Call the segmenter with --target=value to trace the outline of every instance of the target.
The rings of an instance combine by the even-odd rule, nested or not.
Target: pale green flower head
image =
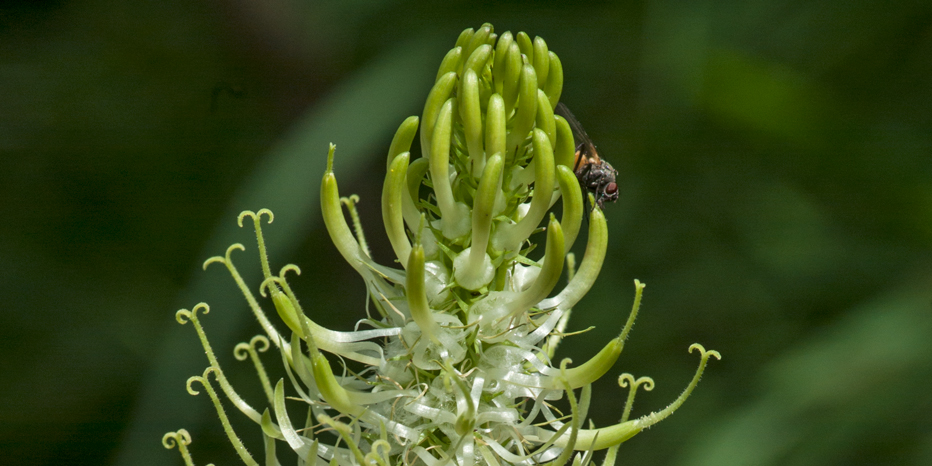
[[[588,463],[594,450],[610,449],[605,463],[613,464],[618,445],[673,413],[696,386],[709,357],[720,357],[696,344],[701,357],[698,370],[682,395],[665,409],[629,420],[637,388],[653,389],[653,380],[621,374],[619,384],[630,389],[618,425],[584,429],[591,400],[591,384],[610,371],[619,356],[637,314],[644,285],[635,280],[635,303],[619,335],[582,365],[553,359],[573,308],[596,282],[606,252],[608,237],[606,218],[593,198],[587,202],[573,169],[577,144],[568,121],[554,113],[564,84],[561,62],[541,38],[507,32],[497,36],[489,24],[464,31],[443,60],[420,117],[413,116],[402,122],[389,148],[382,197],[382,222],[398,263],[377,265],[370,257],[352,197],[341,199],[333,166],[335,147],[331,145],[321,190],[322,215],[334,245],[365,282],[372,305],[351,333],[329,330],[313,322],[316,309],[303,309],[285,279],[287,271],[300,272],[295,265],[286,265],[277,276],[272,275],[260,226],[263,214],[272,222],[271,211],[245,212],[238,219],[253,218],[265,279],[259,293],[269,296],[287,332],[280,334],[234,266],[229,254],[243,245],[232,245],[225,256],[207,260],[227,265],[265,332],[235,349],[238,360],[252,359],[267,396],[262,414],[239,396],[224,377],[196,315],[206,304],[178,312],[179,323],[193,322],[211,362],[203,376],[190,379],[205,387],[237,452],[245,463],[277,465],[276,448],[288,447],[298,454],[298,464],[471,466]],[[263,462],[255,460],[232,430],[207,376],[214,373],[225,396],[258,426],[266,449]],[[288,377],[271,384],[257,352],[276,346]],[[166,448],[178,445],[187,463],[190,435],[183,430],[163,438]],[[577,268],[570,250],[585,222],[586,248]],[[303,401],[305,411],[286,410],[285,397]],[[410,154],[419,129],[420,158]],[[562,197],[559,219],[550,209]]]

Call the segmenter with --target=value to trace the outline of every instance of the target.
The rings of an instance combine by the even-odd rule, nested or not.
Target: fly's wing
[[[582,146],[581,155],[591,159],[594,162],[599,162],[600,160],[594,145],[580,123],[566,106],[562,102],[557,104],[554,113],[565,118],[572,130],[578,146]]]

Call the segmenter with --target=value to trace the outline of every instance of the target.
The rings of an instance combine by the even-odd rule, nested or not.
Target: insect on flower
[[[555,113],[564,117],[571,127],[576,143],[575,161],[573,169],[582,188],[594,195],[597,204],[601,210],[605,202],[614,202],[618,200],[617,171],[610,164],[599,156],[594,145],[579,122],[563,103],[559,103],[555,109]]]

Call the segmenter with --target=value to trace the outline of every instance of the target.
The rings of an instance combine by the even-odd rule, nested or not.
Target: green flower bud
[[[411,116],[404,120],[394,136],[389,149],[386,168],[389,169],[393,160],[402,153],[409,152],[417,130],[418,128],[419,118],[415,116]]]
[[[418,243],[410,252],[406,277],[407,302],[413,319],[417,324],[423,334],[436,344],[440,344],[438,337],[438,328],[428,304],[425,286],[425,260],[423,247]]]
[[[335,148],[331,143],[326,171],[321,184],[321,203],[324,222],[332,241],[346,261],[361,274],[365,266],[365,254],[350,229],[343,214],[337,182],[332,168]]]
[[[462,68],[461,67],[463,56],[463,48],[458,46],[449,51],[442,61],[436,77],[435,82],[440,80],[445,75],[450,72],[455,72]]]
[[[493,77],[496,87],[496,92],[501,94],[503,90],[503,86],[506,80],[505,76],[506,60],[510,48],[514,43],[513,36],[510,31],[505,31],[498,39],[495,47],[493,67],[492,66]]]
[[[521,70],[518,94],[518,105],[512,129],[507,138],[507,150],[509,155],[513,156],[515,151],[527,137],[534,126],[537,110],[537,77],[533,67],[530,65],[524,65]]]
[[[323,354],[313,348],[311,353],[310,360],[316,386],[320,393],[322,398],[332,407],[343,414],[358,416],[362,414],[364,407],[353,403],[348,392],[335,377],[329,362]]]
[[[571,169],[564,165],[557,165],[556,168],[561,195],[563,198],[563,211],[560,222],[564,230],[565,242],[565,253],[568,253],[575,241],[580,228],[583,216],[583,206],[581,189],[575,174]]]
[[[506,150],[506,118],[505,105],[501,95],[496,93],[489,98],[486,114],[485,137],[485,153],[488,155],[500,154],[504,157]]]
[[[555,182],[553,153],[546,133],[539,129],[534,129],[532,143],[534,154],[533,162],[534,168],[534,195],[526,214],[515,224],[505,224],[500,226],[493,240],[493,247],[497,250],[514,250],[531,235],[549,210]]]
[[[430,174],[441,215],[442,229],[443,235],[449,239],[454,239],[469,233],[469,208],[455,199],[450,182],[450,146],[453,129],[453,111],[454,99],[447,100],[441,108],[434,129],[430,160]]]
[[[283,293],[273,291],[272,296],[273,304],[279,316],[289,329],[297,334],[302,338],[304,337],[304,333],[301,327],[299,318],[295,309],[288,296]]]
[[[396,256],[404,268],[406,259],[410,252],[411,246],[405,233],[402,203],[402,197],[405,193],[405,180],[408,168],[409,155],[407,152],[397,156],[390,166],[383,185],[382,204],[383,221],[385,225],[386,231]]]
[[[534,38],[533,47],[533,63],[538,79],[538,83],[541,88],[546,84],[549,73],[550,67],[549,62],[550,58],[546,43],[540,36]]]
[[[475,71],[468,69],[465,73],[460,84],[458,96],[458,103],[469,159],[472,163],[472,174],[477,175],[482,172],[485,161],[482,144],[483,140],[482,119],[479,96],[479,81]]]
[[[512,42],[508,48],[507,53],[504,59],[504,66],[501,93],[504,99],[506,114],[510,115],[514,109],[518,99],[519,84],[524,65],[522,61],[522,56],[517,43]]]
[[[487,63],[491,57],[492,53],[492,47],[489,45],[482,45],[473,51],[464,64],[463,69],[464,74],[470,70],[480,75],[482,69]]]
[[[486,251],[489,241],[492,217],[496,199],[501,190],[503,161],[501,154],[495,154],[489,160],[484,170],[476,192],[473,209],[471,246],[463,250],[454,261],[454,275],[458,284],[469,290],[477,290],[491,282],[495,272],[490,257]]]
[[[469,42],[476,31],[472,28],[467,28],[461,32],[454,46],[463,48],[468,46]]]
[[[547,240],[545,252],[540,271],[536,278],[529,288],[520,294],[511,305],[511,313],[526,311],[529,307],[541,301],[553,290],[562,272],[565,257],[564,252],[564,238],[562,228],[552,214],[547,229]]]
[[[552,52],[548,52],[549,60],[549,69],[546,83],[543,87],[544,92],[548,95],[551,103],[551,107],[555,108],[562,93],[563,81],[563,72],[562,65],[557,55]]]
[[[421,120],[421,136],[420,138],[423,158],[429,157],[429,152],[432,136],[436,122],[438,116],[442,107],[452,93],[457,80],[457,73],[452,71],[443,75],[438,79],[427,98]]]
[[[520,49],[521,53],[525,55],[530,63],[533,64],[533,45],[529,35],[522,31],[516,35],[516,42]]]
[[[536,123],[537,128],[541,129],[548,137],[551,147],[556,147],[556,122],[554,118],[553,108],[550,106],[550,102],[548,96],[542,90],[538,90],[537,116]]]
[[[587,362],[577,367],[566,369],[566,377],[571,388],[580,388],[595,382],[608,372],[618,359],[622,351],[624,344],[622,340],[616,337],[610,341],[603,349]]]
[[[565,166],[571,169],[575,168],[575,157],[576,145],[571,127],[567,121],[562,116],[554,115],[556,136],[556,144],[554,148],[555,164]]]
[[[465,49],[466,55],[471,55],[476,50],[485,45],[489,45],[493,39],[493,28],[491,24],[485,23],[472,35]]]

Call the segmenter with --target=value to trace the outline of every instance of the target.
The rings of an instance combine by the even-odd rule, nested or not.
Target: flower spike
[[[560,58],[542,38],[508,31],[497,34],[491,24],[464,30],[442,60],[420,115],[402,120],[388,148],[380,211],[393,258],[386,266],[375,261],[363,234],[356,195],[340,195],[334,168],[335,145],[330,145],[320,191],[321,211],[328,234],[343,259],[358,273],[366,288],[365,308],[322,309],[297,297],[289,281],[299,278],[301,268],[287,263],[273,276],[262,228],[273,222],[270,210],[245,211],[236,218],[239,225],[252,218],[262,274],[257,296],[235,267],[231,252],[246,249],[239,242],[203,264],[224,264],[264,332],[233,348],[236,359],[251,361],[265,396],[258,410],[243,401],[224,374],[199,320],[210,311],[206,303],[176,313],[177,322],[194,326],[210,365],[203,375],[189,379],[188,390],[195,395],[194,381],[208,394],[234,449],[245,464],[258,464],[233,431],[219,398],[221,394],[258,427],[263,439],[265,464],[277,466],[276,449],[285,446],[299,456],[298,464],[320,466],[529,466],[590,466],[596,450],[608,449],[604,466],[613,466],[621,443],[673,414],[694,390],[710,358],[721,356],[696,344],[689,348],[700,352],[700,365],[684,392],[664,409],[631,420],[637,389],[652,390],[653,379],[623,373],[618,385],[630,388],[618,424],[586,427],[595,382],[613,370],[640,310],[644,285],[635,279],[634,303],[617,336],[579,366],[555,357],[559,344],[591,329],[573,329],[568,322],[576,309],[603,269],[608,247],[607,219],[591,185],[605,182],[577,165],[577,140],[570,122],[556,114],[565,79]],[[333,331],[318,324],[320,312],[356,315],[356,327]],[[184,429],[163,436],[165,448],[177,448],[188,465],[190,436]],[[274,347],[285,373],[273,385],[260,354]],[[577,261],[571,247],[585,233],[585,253]],[[259,300],[268,299],[280,319],[272,323]],[[221,389],[216,391],[207,378],[213,372]],[[557,201],[562,200],[562,214],[552,212]],[[566,267],[568,280],[556,291]],[[584,169],[599,168],[589,159]]]

